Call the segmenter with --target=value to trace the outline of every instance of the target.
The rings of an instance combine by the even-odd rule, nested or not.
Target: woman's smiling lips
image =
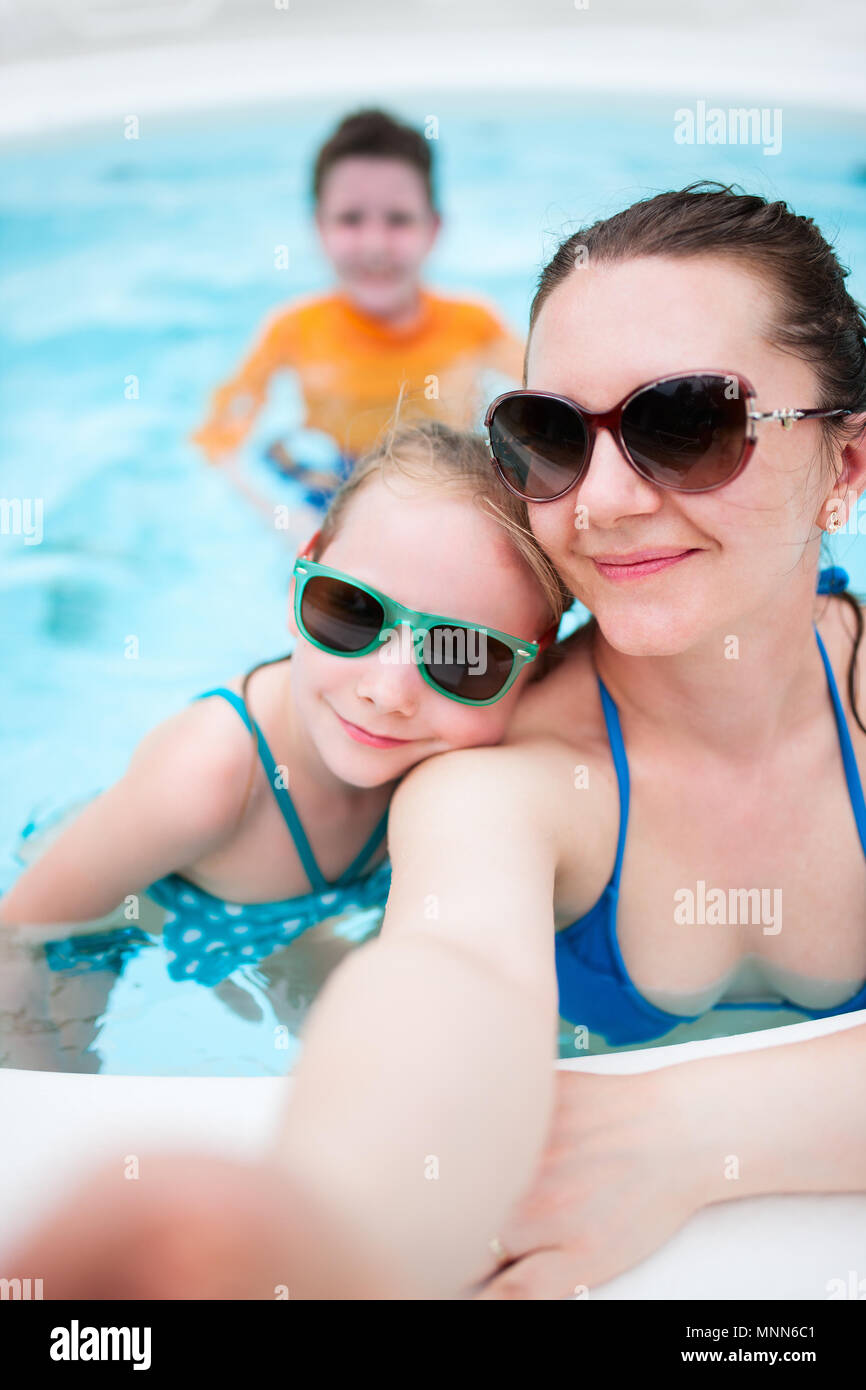
[[[337,713],[340,724],[350,737],[361,743],[378,748],[387,749],[406,745],[414,740],[395,739],[376,735],[346,720]]]
[[[694,548],[681,550],[659,549],[638,551],[614,555],[590,557],[598,572],[608,579],[617,582],[633,580],[651,575],[678,563],[698,551]]]

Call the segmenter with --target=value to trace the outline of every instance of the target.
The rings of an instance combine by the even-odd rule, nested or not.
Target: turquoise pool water
[[[139,140],[124,140],[123,124],[0,148],[0,222],[2,229],[0,352],[0,497],[41,499],[43,538],[31,546],[25,536],[0,533],[0,765],[3,775],[0,845],[9,846],[35,807],[76,799],[116,778],[142,734],[197,692],[286,647],[285,607],[292,538],[272,530],[185,441],[213,384],[226,375],[271,307],[329,283],[310,228],[306,183],[311,155],[342,109],[326,104],[142,121]],[[675,101],[591,102],[488,96],[482,101],[445,96],[432,107],[439,115],[439,186],[447,225],[427,277],[436,288],[487,296],[521,329],[538,270],[562,233],[650,191],[713,176],[787,199],[836,238],[858,296],[866,299],[866,179],[864,121],[785,110],[782,154],[764,157],[757,146],[679,146],[673,139]],[[296,1044],[274,1047],[280,1013],[254,969],[232,977],[232,1005],[200,986],[170,984],[155,949],[127,965],[79,1058],[70,1044],[68,1066],[124,1072],[251,1074],[288,1069]],[[297,419],[297,401],[288,381],[277,389],[249,447],[250,469],[278,501],[293,499],[258,463],[261,445]],[[866,566],[860,536],[841,535],[832,552],[866,591]],[[274,269],[276,246],[288,246],[288,269]],[[422,125],[427,112],[399,106],[400,113]],[[0,870],[0,889],[13,871],[7,858]]]

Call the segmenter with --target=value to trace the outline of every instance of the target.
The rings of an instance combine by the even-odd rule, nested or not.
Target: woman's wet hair
[[[823,459],[837,472],[841,446],[863,435],[864,424],[855,417],[866,412],[866,320],[862,306],[851,296],[845,283],[849,273],[812,219],[795,214],[783,200],[771,201],[719,183],[704,180],[680,190],[657,194],[579,230],[565,239],[542,271],[530,311],[530,334],[548,297],[581,265],[619,262],[640,257],[724,256],[758,277],[770,296],[773,314],[763,333],[770,344],[810,364],[817,384],[817,408],[847,408],[854,416],[819,419]],[[843,592],[855,615],[857,629],[847,684],[857,723],[866,732],[855,705],[857,653],[863,633],[863,616],[857,596]]]
[[[313,168],[312,189],[314,202],[318,203],[326,175],[340,161],[347,158],[372,158],[398,160],[412,166],[421,177],[431,208],[435,208],[433,184],[433,167],[431,143],[416,129],[395,119],[381,109],[367,108],[347,115],[319,150]]]
[[[517,554],[522,558],[539,583],[551,613],[551,622],[558,621],[574,599],[531,532],[525,502],[508,492],[496,477],[485,442],[478,434],[462,431],[434,419],[402,424],[398,420],[383,435],[380,442],[359,459],[352,471],[335,494],[324,517],[312,558],[318,559],[336,535],[355,496],[372,479],[388,480],[403,477],[436,489],[453,490],[501,524]]]

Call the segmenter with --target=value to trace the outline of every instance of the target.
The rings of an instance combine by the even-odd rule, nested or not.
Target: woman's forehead
[[[747,268],[729,259],[649,257],[577,269],[553,291],[541,309],[530,340],[527,364],[527,386],[573,394],[580,387],[580,400],[590,408],[604,409],[639,384],[674,372],[708,368],[754,373],[762,355],[772,351],[766,337],[772,310],[772,298]]]

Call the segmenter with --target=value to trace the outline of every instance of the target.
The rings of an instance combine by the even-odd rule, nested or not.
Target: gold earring
[[[842,522],[838,510],[833,510],[828,518],[826,528],[829,533],[835,533],[841,528]]]

